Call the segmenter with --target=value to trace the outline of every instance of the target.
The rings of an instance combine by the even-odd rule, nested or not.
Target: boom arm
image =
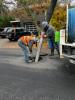
[[[50,22],[52,16],[54,11],[55,6],[56,8],[57,0],[51,0],[50,5],[47,11],[47,22]]]

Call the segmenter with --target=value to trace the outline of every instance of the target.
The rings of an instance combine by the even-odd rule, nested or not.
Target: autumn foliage
[[[57,6],[55,10],[51,20],[50,23],[58,30],[59,30],[66,26],[66,7],[65,6],[63,7]]]

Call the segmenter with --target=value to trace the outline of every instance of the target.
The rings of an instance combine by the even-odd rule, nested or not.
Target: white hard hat
[[[45,28],[47,25],[48,27],[48,22],[47,21],[43,21],[42,23],[42,27]]]

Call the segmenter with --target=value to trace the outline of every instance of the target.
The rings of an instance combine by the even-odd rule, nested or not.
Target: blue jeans
[[[28,62],[29,60],[29,51],[27,46],[20,40],[19,39],[18,44],[22,49],[24,53],[24,58],[25,62]]]
[[[55,48],[58,49],[59,49],[59,42],[55,42]]]
[[[48,39],[48,45],[50,49],[54,49],[54,40]]]

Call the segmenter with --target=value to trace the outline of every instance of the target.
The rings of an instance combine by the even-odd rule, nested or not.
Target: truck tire
[[[9,38],[9,41],[13,41],[13,39],[11,38]]]
[[[65,60],[65,68],[68,72],[73,73],[75,73],[75,65],[71,63],[70,64],[69,58],[66,62]]]
[[[6,38],[6,36],[1,36],[1,38]]]

